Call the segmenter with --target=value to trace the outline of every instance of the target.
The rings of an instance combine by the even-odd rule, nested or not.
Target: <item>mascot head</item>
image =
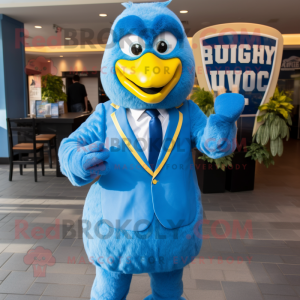
[[[138,109],[161,108],[167,109],[178,106],[186,99],[192,88],[195,75],[193,54],[182,25],[177,16],[166,7],[171,1],[165,2],[134,4],[130,2],[123,4],[126,8],[114,21],[103,58],[101,69],[101,80],[106,93],[112,102],[126,108]]]

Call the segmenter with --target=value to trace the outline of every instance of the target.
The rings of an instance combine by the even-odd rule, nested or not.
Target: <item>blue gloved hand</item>
[[[105,148],[103,143],[102,143],[98,141],[94,143],[87,146],[82,147],[80,150],[81,154],[83,153],[82,159],[81,162],[82,169],[84,170],[86,176],[92,176],[90,177],[95,178],[101,175],[107,175],[110,170],[110,166],[108,162],[106,161],[108,158],[110,154],[109,150]]]
[[[234,93],[226,93],[219,95],[215,100],[214,109],[215,107],[215,112],[216,114],[221,116],[227,121],[231,123],[237,120],[242,112],[244,108],[245,103],[244,96],[240,94]]]

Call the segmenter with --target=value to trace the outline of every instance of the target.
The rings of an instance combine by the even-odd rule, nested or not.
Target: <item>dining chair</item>
[[[56,160],[57,162],[57,157],[56,140],[56,135],[54,134],[40,134],[36,136],[36,141],[39,143],[47,144],[48,148],[49,166],[51,169],[52,167],[52,154],[51,150],[53,149],[55,150]]]
[[[41,163],[42,171],[42,176],[44,176],[44,143],[37,143],[36,138],[36,128],[35,119],[17,119],[7,118],[7,125],[9,141],[9,161],[10,165],[9,176],[9,181],[12,181],[13,173],[13,167],[15,164],[19,165],[20,171],[20,175],[23,175],[23,165],[34,164],[34,178],[37,183],[37,164]]]

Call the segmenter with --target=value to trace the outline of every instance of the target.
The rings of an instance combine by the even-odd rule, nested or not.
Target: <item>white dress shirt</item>
[[[126,111],[128,121],[141,147],[147,159],[149,159],[149,136],[150,138],[149,131],[149,123],[151,118],[144,110],[128,109]],[[165,135],[169,121],[169,114],[167,110],[163,109],[157,109],[160,114],[158,117],[161,122],[162,126],[163,140]]]

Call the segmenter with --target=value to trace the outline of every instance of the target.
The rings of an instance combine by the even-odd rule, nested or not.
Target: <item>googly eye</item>
[[[174,49],[176,47],[177,41],[176,37],[171,33],[169,32],[164,32],[160,34],[155,38],[153,45],[154,50],[158,53],[162,55],[165,55],[171,53]]]
[[[140,37],[136,35],[130,34],[128,34],[120,39],[119,43],[120,49],[121,49],[123,53],[132,57],[138,56],[141,55],[145,48],[145,44],[144,40]]]
[[[137,43],[136,43],[132,45],[130,49],[131,53],[136,56],[140,55],[143,51],[143,49],[141,45]]]

